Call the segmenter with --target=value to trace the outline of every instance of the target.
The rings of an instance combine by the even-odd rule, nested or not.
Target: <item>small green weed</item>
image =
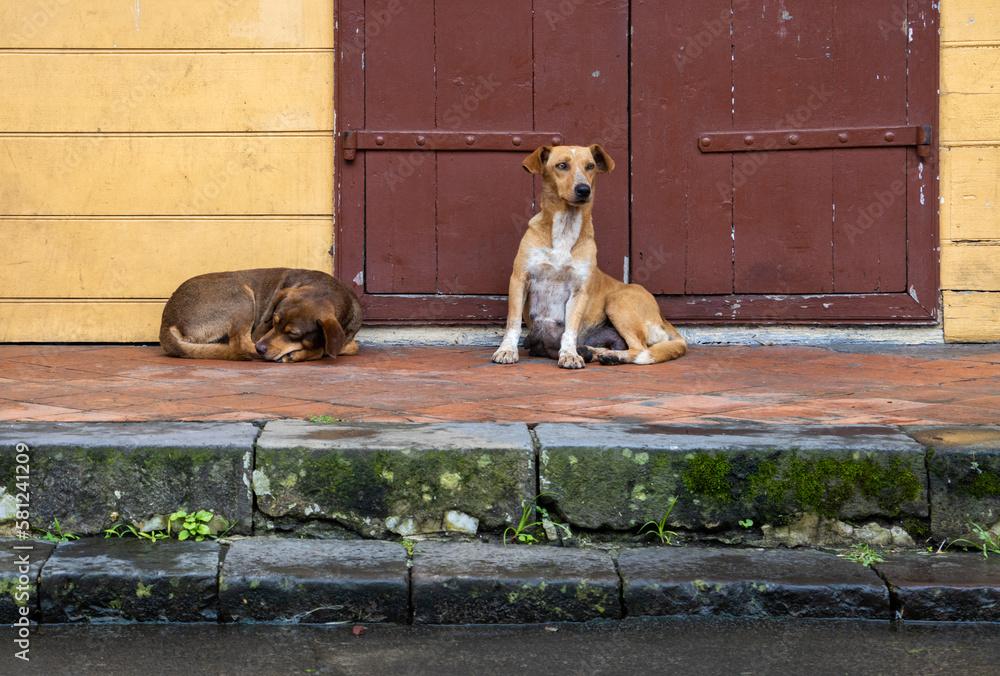
[[[532,521],[535,506],[534,502],[523,500],[521,501],[522,513],[517,525],[509,527],[503,532],[503,542],[505,546],[510,542],[516,541],[521,544],[536,544],[538,540],[532,531],[543,525],[541,521]]]
[[[565,539],[570,539],[574,536],[568,524],[558,522],[551,518],[550,514],[547,509],[537,504],[537,501],[535,507],[540,516],[543,527],[550,525],[557,529],[561,530]]]
[[[326,415],[318,415],[316,416],[312,416],[307,419],[309,423],[318,424],[335,424],[339,423],[344,422],[343,420],[332,416]]]
[[[751,529],[754,525],[754,521],[748,518],[738,521],[738,525],[745,529]]]
[[[659,541],[661,545],[672,546],[674,543],[674,539],[678,537],[678,533],[667,529],[667,522],[678,501],[676,497],[671,499],[665,512],[659,521],[648,521],[639,531],[640,535],[654,535]]]
[[[105,539],[109,539],[113,537],[121,538],[128,534],[140,539],[152,542],[156,542],[167,539],[169,537],[167,533],[161,530],[156,530],[148,532],[142,531],[130,524],[120,524],[104,530]]]
[[[414,548],[415,544],[413,540],[407,539],[402,539],[401,543],[410,558],[413,558]]]
[[[868,544],[864,543],[855,545],[846,553],[838,555],[843,558],[869,568],[876,564],[885,562],[885,558],[880,551]]]
[[[953,541],[952,545],[957,545],[981,550],[984,557],[988,559],[991,554],[1000,556],[1000,534],[996,534],[976,523],[970,523],[969,527],[975,535],[978,542],[974,542],[966,539],[960,539]]]
[[[207,537],[212,537],[209,524],[215,516],[212,512],[205,510],[190,513],[184,510],[179,510],[170,515],[168,522],[168,536],[177,522],[177,540],[184,541],[192,538],[198,542],[204,541]]]
[[[37,528],[37,532],[42,533],[41,539],[53,543],[66,542],[79,539],[79,536],[71,532],[63,530],[58,518],[54,518],[48,529]]]

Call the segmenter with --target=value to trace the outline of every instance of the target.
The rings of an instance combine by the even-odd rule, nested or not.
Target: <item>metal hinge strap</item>
[[[460,132],[434,131],[391,131],[349,130],[342,132],[342,148],[345,161],[353,161],[358,151],[374,151],[378,150],[397,151],[528,151],[542,145],[561,145],[563,136],[559,133],[531,132],[484,132],[478,131]]]
[[[930,125],[917,126],[809,129],[733,132],[710,132],[699,135],[698,145],[702,153],[755,152],[830,149],[839,148],[916,147],[920,157],[929,157],[933,141],[933,131]]]

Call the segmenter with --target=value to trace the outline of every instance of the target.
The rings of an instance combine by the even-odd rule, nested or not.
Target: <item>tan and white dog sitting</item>
[[[678,358],[686,354],[687,345],[676,329],[662,318],[655,298],[639,284],[623,284],[597,268],[597,253],[592,216],[596,175],[613,171],[615,162],[599,145],[588,147],[540,147],[522,163],[526,171],[543,176],[542,211],[531,219],[516,256],[509,288],[509,305],[505,336],[492,361],[501,364],[517,363],[522,316],[529,330],[526,345],[531,355],[557,359],[560,368],[579,369],[595,358],[603,364],[654,364]]]

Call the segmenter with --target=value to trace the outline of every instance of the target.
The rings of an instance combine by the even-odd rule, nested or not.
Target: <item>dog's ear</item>
[[[542,174],[545,166],[548,160],[552,150],[552,146],[542,146],[537,149],[523,161],[523,168],[531,174]]]
[[[332,312],[316,320],[324,334],[324,353],[332,357],[337,357],[347,343],[347,337],[340,323]]]
[[[609,173],[613,171],[615,167],[615,163],[612,157],[605,151],[601,145],[595,144],[590,147],[591,152],[598,169],[599,173]]]
[[[283,288],[273,294],[267,307],[261,317],[264,322],[270,323],[280,303],[287,298],[290,292],[289,288]],[[256,303],[255,297],[253,291],[245,284],[245,288],[252,302]]]

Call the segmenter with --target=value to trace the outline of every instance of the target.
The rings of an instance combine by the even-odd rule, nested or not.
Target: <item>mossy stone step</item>
[[[304,521],[332,522],[367,537],[379,537],[391,532],[403,536],[449,529],[473,535],[479,527],[496,531],[517,520],[523,500],[531,500],[535,493],[534,449],[526,425],[479,423],[453,424],[351,424],[324,425],[298,421],[268,422],[258,442],[253,482],[260,514],[257,524],[259,532],[300,524]]]
[[[912,436],[928,448],[928,463],[931,503],[934,507],[931,517],[932,532],[939,538],[972,538],[970,524],[975,523],[987,530],[1000,526],[1000,426],[957,427],[953,426],[923,426],[906,428]]]
[[[16,507],[15,488],[18,443],[27,447],[30,496],[30,522],[33,527],[45,529],[57,518],[64,530],[80,534],[96,534],[117,522],[145,522],[155,515],[169,514],[180,508],[192,510],[206,509],[234,524],[233,532],[250,533],[253,498],[250,488],[254,443],[259,431],[252,423],[225,423],[150,422],[144,423],[21,423],[0,426],[0,524],[9,523]]]
[[[895,428],[864,426],[671,426],[616,424],[542,424],[535,429],[540,445],[540,485],[572,525],[592,529],[631,530],[649,520],[659,520],[675,497],[677,502],[669,521],[675,526],[695,530],[736,529],[740,520],[751,519],[756,525],[783,524],[804,513],[845,520],[880,518],[894,521],[928,517],[924,447]]]

